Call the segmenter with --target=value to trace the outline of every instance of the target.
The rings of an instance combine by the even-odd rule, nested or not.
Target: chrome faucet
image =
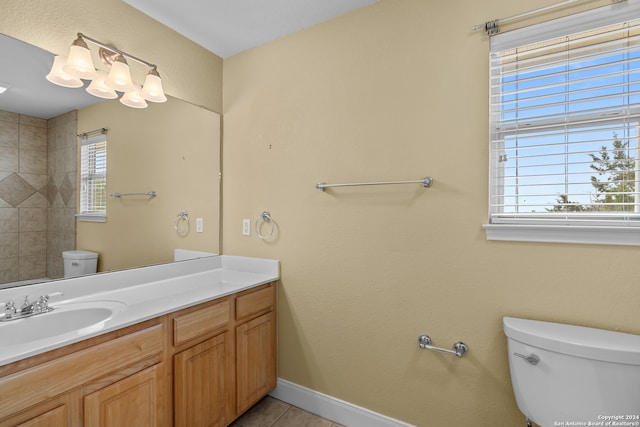
[[[10,318],[16,315],[16,311],[15,304],[13,301],[9,301],[3,305],[5,305],[5,318],[9,319]]]
[[[29,302],[29,297],[25,296],[24,302],[20,310],[20,314],[24,316],[24,315],[28,315],[37,313],[41,312],[39,302],[35,302],[33,303]]]
[[[49,306],[49,298],[57,296],[62,296],[62,292],[57,292],[40,296],[36,302],[29,302],[29,296],[25,296],[24,301],[18,312],[13,301],[9,301],[5,303],[0,303],[0,305],[5,305],[5,313],[4,317],[0,317],[0,322],[27,317],[42,313],[45,313],[53,310],[54,308]]]

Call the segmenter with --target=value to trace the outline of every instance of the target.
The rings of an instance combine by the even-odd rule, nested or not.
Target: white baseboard
[[[277,382],[277,386],[269,395],[297,407],[348,427],[416,427],[411,425],[374,412],[369,410],[333,397],[321,393],[288,381],[278,378]]]

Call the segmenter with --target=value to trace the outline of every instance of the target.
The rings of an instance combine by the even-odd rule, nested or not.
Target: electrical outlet
[[[203,231],[203,218],[196,218],[196,232],[198,233],[202,233]]]
[[[242,235],[246,236],[250,236],[251,232],[251,226],[250,219],[243,219],[242,226]]]

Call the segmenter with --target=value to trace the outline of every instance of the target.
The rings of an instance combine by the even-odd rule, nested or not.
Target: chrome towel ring
[[[190,226],[189,215],[188,211],[180,211],[177,216],[174,227],[178,235],[182,236],[186,236],[190,230]]]
[[[276,223],[271,217],[270,213],[267,211],[265,211],[260,214],[260,217],[256,221],[255,227],[256,233],[261,240],[266,240],[272,237],[276,228]],[[264,223],[271,223],[271,227],[270,231],[266,234],[261,234],[261,229]]]

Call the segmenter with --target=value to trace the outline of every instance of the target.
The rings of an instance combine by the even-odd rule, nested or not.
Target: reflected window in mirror
[[[102,133],[91,137],[84,137],[81,142],[80,177],[80,210],[78,219],[83,221],[106,222],[107,176],[107,137],[105,133]]]

